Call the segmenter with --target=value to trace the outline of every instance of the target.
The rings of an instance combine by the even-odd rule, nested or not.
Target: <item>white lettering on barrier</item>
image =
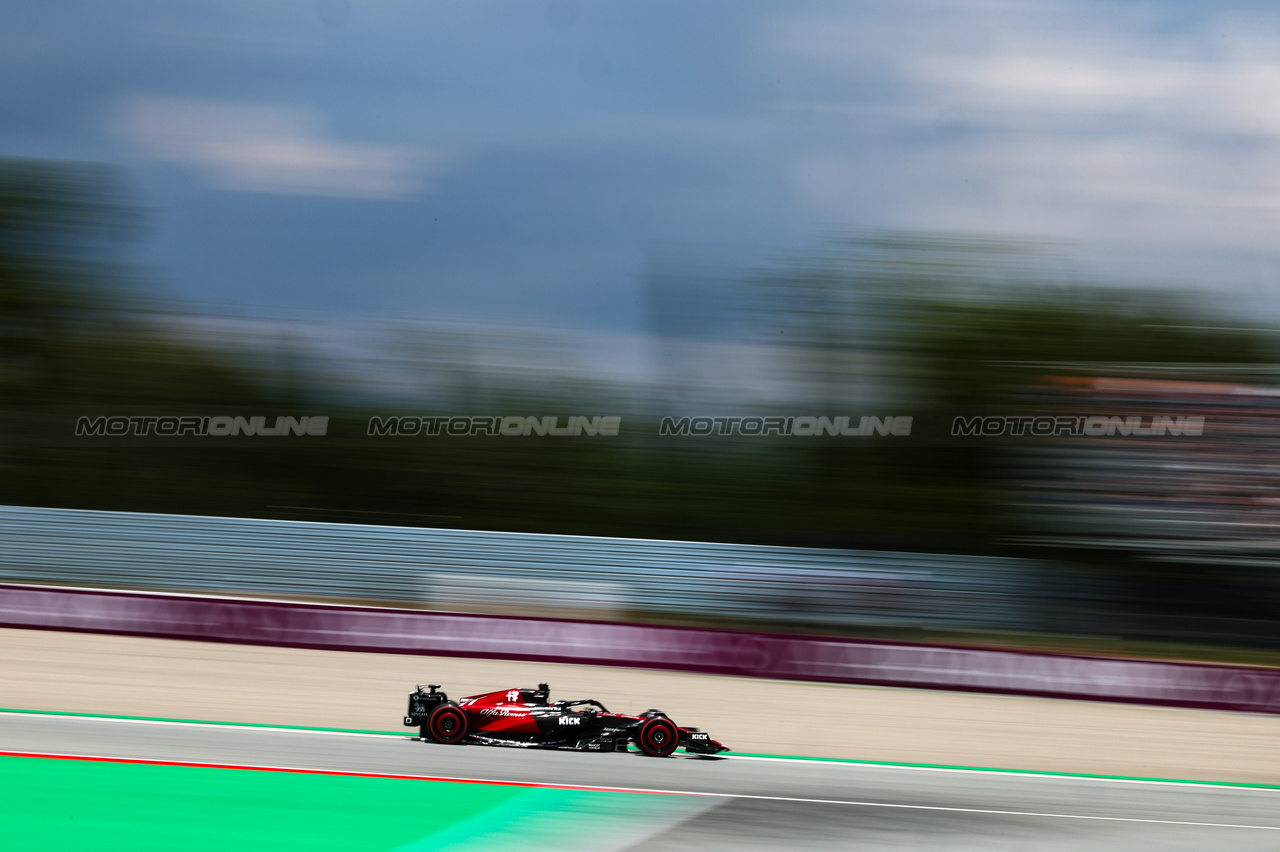
[[[1280,673],[1188,664],[1084,658],[991,651],[870,644],[623,625],[508,619],[426,613],[344,609],[336,607],[13,587],[0,587],[0,624],[7,626],[132,633],[251,642],[451,654],[466,653],[497,657],[533,655],[550,660],[740,672],[757,676],[838,682],[897,683],[928,687],[1039,693],[1078,698],[1107,698],[1154,703],[1220,707],[1257,712],[1280,712]]]
[[[1217,672],[1208,667],[1121,660],[1104,660],[952,649],[929,649],[904,646],[869,646],[815,641],[802,651],[803,640],[790,642],[775,676],[834,681],[897,683],[1067,695],[1210,705],[1215,704],[1280,709],[1280,676],[1251,673],[1230,688],[1218,682]]]

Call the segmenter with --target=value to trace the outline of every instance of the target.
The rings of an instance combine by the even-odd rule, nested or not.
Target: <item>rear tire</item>
[[[430,734],[431,739],[444,744],[455,744],[461,742],[467,735],[469,728],[469,721],[465,712],[456,703],[448,702],[437,707],[431,712],[424,730]]]
[[[636,738],[641,750],[647,755],[657,757],[666,757],[674,753],[679,743],[679,732],[675,725],[667,718],[663,716],[649,718],[641,725]]]

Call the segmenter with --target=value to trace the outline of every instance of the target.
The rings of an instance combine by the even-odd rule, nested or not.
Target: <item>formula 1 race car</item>
[[[648,710],[639,716],[611,713],[598,701],[591,699],[549,702],[549,686],[542,682],[537,689],[506,689],[451,701],[434,683],[425,692],[421,685],[410,696],[404,726],[419,726],[422,740],[449,744],[468,743],[487,745],[591,751],[626,752],[631,741],[644,753],[656,757],[670,756],[680,746],[689,754],[711,755],[730,750],[696,728],[677,727],[662,711]]]

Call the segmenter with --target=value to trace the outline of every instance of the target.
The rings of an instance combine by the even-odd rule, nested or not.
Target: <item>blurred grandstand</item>
[[[1136,416],[1148,419],[1176,411],[1181,416],[1205,418],[1203,434],[1158,436],[1117,434],[1051,441],[1028,461],[1023,483],[1031,502],[1031,524],[1048,532],[1031,540],[1049,545],[1119,550],[1168,561],[1201,561],[1266,568],[1280,568],[1280,388],[1186,375],[1171,377],[1100,376],[1057,377],[1048,384],[1044,396],[1064,407],[1109,417]]]

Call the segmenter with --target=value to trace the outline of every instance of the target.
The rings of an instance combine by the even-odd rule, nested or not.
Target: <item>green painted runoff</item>
[[[515,818],[529,806],[554,813],[562,803],[570,809],[586,795],[614,801],[628,794],[539,789],[479,784],[140,764],[0,756],[0,849],[149,852],[236,850],[382,852],[416,846],[433,835],[466,842],[458,833],[479,835]]]

